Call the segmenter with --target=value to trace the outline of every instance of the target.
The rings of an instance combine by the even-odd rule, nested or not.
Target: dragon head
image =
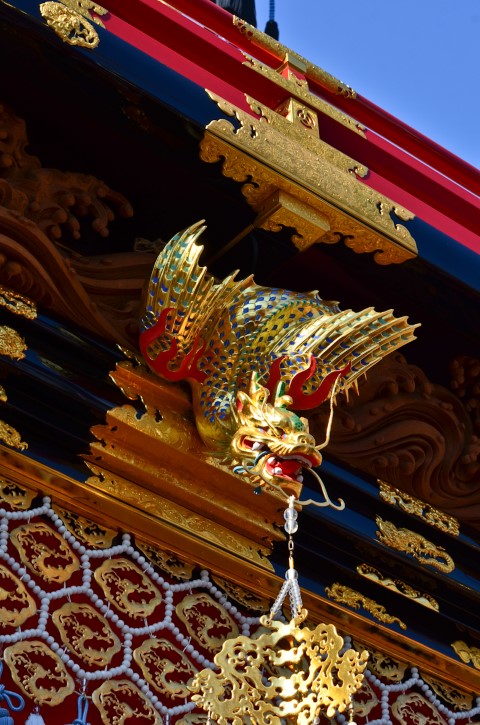
[[[269,402],[270,393],[269,389],[259,384],[256,374],[252,374],[248,393],[238,392],[233,412],[236,428],[231,440],[230,447],[231,455],[239,464],[237,471],[247,474],[262,485],[272,484],[298,496],[303,480],[302,469],[319,466],[323,459],[315,446],[315,440],[309,432],[308,420],[287,409],[292,403],[292,398],[284,393],[284,386],[282,382],[276,388],[273,401]]]

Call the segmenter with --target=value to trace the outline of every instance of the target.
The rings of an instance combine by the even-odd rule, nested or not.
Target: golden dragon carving
[[[234,274],[217,284],[204,267],[199,267],[199,258],[203,248],[195,242],[206,228],[199,222],[173,238],[159,254],[150,279],[140,341],[141,354],[151,369],[169,381],[188,380],[192,388],[196,424],[202,439],[214,454],[224,458],[240,473],[261,486],[267,484],[290,493],[299,493],[303,479],[303,470],[317,467],[322,461],[320,451],[329,439],[329,423],[326,442],[318,447],[309,432],[308,421],[294,412],[315,408],[330,398],[332,408],[335,395],[356,385],[359,378],[384,356],[413,340],[415,326],[409,325],[405,317],[395,318],[391,311],[377,312],[372,307],[361,311],[341,310],[336,303],[322,300],[317,292],[299,293],[256,285],[251,278],[236,280]]]

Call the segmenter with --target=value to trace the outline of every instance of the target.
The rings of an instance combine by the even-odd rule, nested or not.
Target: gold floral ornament
[[[301,487],[304,469],[312,469],[321,463],[320,450],[327,442],[317,447],[309,432],[307,420],[292,412],[312,409],[329,400],[332,408],[336,394],[356,388],[359,377],[385,356],[414,339],[414,329],[405,318],[395,318],[391,311],[377,312],[371,308],[358,312],[340,309],[336,304],[322,300],[316,292],[300,293],[257,286],[251,278],[236,281],[234,273],[218,284],[198,262],[203,248],[195,243],[205,228],[201,221],[174,237],[160,253],[151,275],[140,339],[140,347],[144,360],[154,372],[169,381],[187,380],[192,388],[196,424],[203,441],[213,453],[230,464],[235,471],[251,482],[297,494]]]
[[[103,28],[106,27],[97,15],[105,15],[108,11],[91,0],[63,0],[61,2],[48,1],[40,5],[40,12],[50,28],[65,42],[71,45],[95,49],[99,43],[99,36],[91,22],[95,23]]]
[[[313,723],[323,709],[328,718],[349,708],[351,723],[353,714],[352,696],[361,688],[368,655],[366,651],[359,653],[352,649],[344,649],[344,641],[333,625],[320,623],[314,630],[302,626],[309,612],[303,608],[296,570],[293,566],[293,543],[290,535],[297,529],[293,495],[285,515],[286,521],[285,528],[289,535],[290,562],[285,581],[269,615],[259,618],[264,630],[252,639],[243,635],[225,641],[220,652],[216,654],[214,660],[219,672],[207,668],[198,673],[190,683],[193,701],[221,725],[251,723],[262,725],[280,725],[285,722],[306,725]],[[288,594],[293,615],[289,622],[274,620]]]

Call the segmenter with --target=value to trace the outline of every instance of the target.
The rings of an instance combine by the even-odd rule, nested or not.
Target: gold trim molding
[[[298,77],[290,71],[286,77],[279,72],[283,70],[283,66],[276,70],[266,66],[248,55],[244,55],[246,59],[244,64],[282,88],[295,97],[302,100],[306,105],[330,117],[350,130],[365,138],[365,127],[355,120],[324,100],[310,92],[307,81]],[[290,51],[287,57],[288,66],[292,66],[292,55]]]
[[[233,16],[233,24],[235,28],[255,46],[262,48],[283,61],[288,60],[296,66],[302,68],[304,74],[317,82],[328,91],[337,95],[341,95],[347,98],[356,98],[356,93],[353,89],[324,70],[293,51],[286,46],[262,32],[239,17]]]
[[[210,121],[200,144],[200,158],[209,163],[222,162],[222,174],[242,184],[242,192],[248,202],[258,215],[253,225],[275,232],[284,227],[293,227],[296,231],[291,238],[300,252],[316,243],[334,244],[343,239],[348,247],[358,253],[372,252],[376,262],[383,265],[403,262],[416,256],[417,246],[407,228],[399,222],[414,218],[410,212],[360,181],[369,171],[353,159],[345,155],[302,127],[251,98],[246,98],[256,116],[251,115],[213,94],[208,92],[221,111],[239,122],[239,128],[225,119]]]

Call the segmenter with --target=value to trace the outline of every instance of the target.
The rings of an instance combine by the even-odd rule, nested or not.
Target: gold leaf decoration
[[[237,636],[238,630],[236,622],[220,604],[207,594],[203,592],[189,595],[182,600],[176,607],[176,614],[185,625],[190,636],[203,647],[211,652],[215,652],[219,650],[226,639]]]
[[[21,360],[25,358],[25,351],[27,347],[24,339],[20,336],[18,332],[11,327],[0,325],[0,354],[15,360]]]
[[[460,711],[470,710],[473,706],[473,697],[472,695],[460,690],[456,687],[436,679],[422,672],[421,675],[422,679],[429,685],[434,692],[446,702],[453,706],[455,710]]]
[[[367,611],[375,618],[379,621],[390,624],[397,623],[403,629],[407,629],[406,624],[398,618],[389,614],[384,607],[373,600],[365,596],[359,592],[339,583],[333,583],[330,587],[326,587],[325,591],[330,598],[338,602],[346,605],[354,609],[358,609],[362,607]]]
[[[166,639],[150,639],[143,642],[134,652],[134,659],[140,667],[146,680],[160,693],[171,698],[187,698],[189,694],[187,683],[198,671],[189,660],[185,653]]]
[[[399,695],[393,704],[391,709],[395,717],[401,725],[411,725],[411,723],[424,723],[430,725],[445,725],[445,721],[435,707],[424,697],[419,693],[413,691],[408,693]]]
[[[13,530],[10,537],[12,542],[18,550],[21,559],[28,569],[46,581],[61,584],[67,581],[73,573],[80,568],[80,562],[68,545],[59,533],[43,522],[37,522],[23,525]]]
[[[121,650],[120,640],[112,630],[107,620],[96,611],[90,604],[68,602],[53,612],[52,619],[60,634],[62,641],[67,648],[72,651],[83,661],[90,665],[104,667],[110,663],[113,656]]]
[[[35,303],[27,298],[1,285],[0,286],[0,306],[1,306],[16,314],[20,315],[28,319],[35,319],[37,316],[37,311]]]
[[[99,14],[105,14],[107,11],[89,0],[79,0],[75,3],[70,0],[63,0],[63,2],[56,2],[50,1],[40,4],[40,11],[47,24],[57,35],[63,41],[70,45],[93,49],[99,45],[99,37],[97,32],[90,21],[104,27],[103,23],[97,18],[90,16],[86,11],[90,9]]]
[[[125,558],[117,558],[110,560],[105,560],[94,572],[95,579],[102,588],[105,596],[121,613],[132,617],[145,619],[153,614],[162,601],[162,596],[159,590],[137,565]]]
[[[143,692],[128,680],[111,680],[105,682],[93,692],[92,699],[99,711],[104,725],[122,725],[128,721],[137,725],[162,725],[163,721],[160,715],[155,709]]]
[[[0,501],[6,503],[13,509],[25,510],[29,509],[36,494],[33,492],[20,486],[16,483],[7,479],[0,478]]]
[[[380,516],[376,516],[376,522],[379,529],[376,533],[379,541],[389,547],[407,554],[414,556],[420,564],[433,567],[443,572],[448,573],[452,572],[455,568],[455,564],[452,558],[443,547],[438,546],[417,533],[405,528],[397,528],[392,522],[383,520]]]
[[[0,441],[2,441],[7,445],[21,451],[28,449],[28,444],[22,440],[20,433],[12,426],[0,419]]]
[[[229,597],[248,609],[253,612],[267,613],[270,611],[271,601],[256,594],[234,583],[214,575],[212,578],[219,587],[224,590]]]
[[[116,531],[103,526],[84,517],[61,508],[54,507],[52,508],[61,518],[63,523],[70,532],[80,541],[88,547],[92,547],[102,549],[110,548],[117,533]]]
[[[397,505],[402,510],[410,514],[417,516],[430,525],[443,532],[458,536],[460,532],[459,522],[456,518],[435,508],[429,504],[418,499],[383,481],[378,480],[380,497],[385,501],[393,506]]]
[[[4,652],[4,658],[10,670],[13,680],[26,696],[41,705],[55,706],[60,704],[70,695],[74,692],[74,682],[60,658],[43,641],[33,641],[21,641],[7,647]]]
[[[378,677],[385,679],[391,682],[400,683],[403,679],[408,666],[407,664],[399,661],[388,654],[374,649],[368,646],[369,656],[369,670]],[[356,649],[360,649],[365,646],[359,643],[355,643]]]
[[[475,669],[480,669],[480,647],[471,646],[467,645],[464,641],[458,640],[451,644],[453,649],[460,659],[467,664],[471,664]]]
[[[36,613],[37,607],[35,600],[31,597],[22,581],[4,566],[0,563],[0,633],[3,627],[17,627],[23,624],[28,618]]]
[[[374,567],[367,564],[362,563],[355,568],[359,574],[364,577],[379,584],[384,587],[414,601],[419,604],[435,611],[439,611],[439,605],[437,601],[427,593],[422,593],[415,589],[405,582],[399,579],[393,579],[384,575]]]
[[[366,651],[358,653],[351,649],[341,652],[345,643],[333,625],[320,624],[313,630],[299,627],[307,612],[303,609],[303,615],[289,622],[271,621],[266,616],[259,619],[265,630],[255,640],[242,636],[228,640],[214,659],[220,672],[203,669],[191,682],[192,699],[221,725],[250,721],[262,725],[280,725],[286,718],[295,717],[298,725],[306,725],[314,720],[322,706],[328,717],[333,717],[336,710],[343,712],[350,702],[351,697],[361,686],[368,655]]]
[[[169,551],[159,549],[145,543],[137,542],[137,547],[149,560],[153,564],[163,571],[168,573],[174,578],[183,581],[190,579],[192,577],[194,566],[179,559],[176,555]]]

